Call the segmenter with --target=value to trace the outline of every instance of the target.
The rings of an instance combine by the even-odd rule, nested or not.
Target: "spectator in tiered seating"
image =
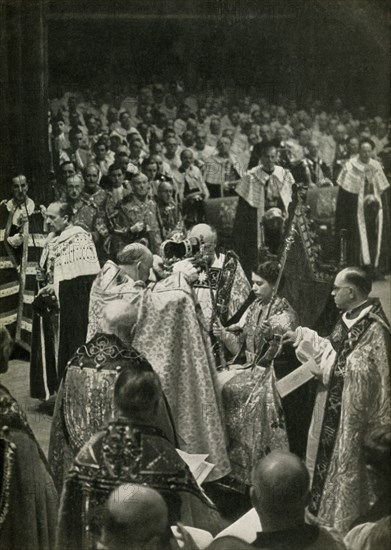
[[[194,154],[195,164],[199,167],[197,168],[203,169],[206,161],[209,157],[215,153],[215,148],[206,144],[206,134],[204,130],[200,129],[196,132],[195,139],[195,143],[191,148]]]
[[[73,224],[81,227],[92,234],[95,230],[95,227],[98,214],[98,207],[96,203],[90,200],[89,196],[84,191],[84,181],[81,174],[74,174],[76,175],[68,177],[66,182],[67,200],[72,209],[73,215]]]
[[[75,166],[79,171],[83,170],[88,163],[92,160],[92,154],[86,149],[82,147],[84,137],[81,130],[72,128],[69,133],[70,148],[60,150],[59,155],[59,163],[61,164],[65,161],[69,161],[73,162]]]
[[[195,193],[200,194],[204,200],[209,197],[209,191],[203,180],[202,174],[199,168],[194,165],[194,156],[191,149],[188,148],[183,150],[180,155],[181,161],[181,165],[179,169],[179,175],[175,180],[178,190],[179,200],[183,200],[183,198]]]
[[[131,182],[132,190],[132,195],[126,196],[117,205],[116,213],[113,218],[115,228],[114,232],[113,241],[114,252],[117,253],[121,250],[128,244],[135,242],[141,242],[149,247],[154,253],[158,253],[161,241],[156,212],[156,205],[154,201],[149,198],[150,187],[148,179],[143,173],[133,175]]]
[[[129,162],[139,170],[143,161],[147,154],[143,150],[143,142],[137,134],[131,134],[129,138],[129,147],[130,153],[129,158]]]
[[[308,152],[299,164],[291,170],[296,182],[302,183],[311,187],[320,187],[326,185],[332,185],[331,176],[332,178],[331,171],[327,164],[323,162],[319,154],[319,143],[313,139],[308,142]]]
[[[336,127],[334,136],[336,144],[335,154],[333,164],[333,179],[336,181],[344,165],[348,159],[348,154],[346,142],[347,135],[345,125],[340,124]]]
[[[107,176],[109,167],[114,161],[114,152],[109,149],[107,145],[104,141],[100,139],[94,146],[93,151],[95,155],[95,161],[98,165],[102,175]]]
[[[219,139],[221,135],[221,121],[219,117],[215,115],[213,115],[210,119],[209,131],[207,135],[206,142],[207,145],[215,148]]]
[[[205,165],[205,182],[208,188],[211,198],[221,197],[226,195],[233,194],[233,189],[234,185],[244,174],[243,168],[239,160],[231,151],[232,140],[227,136],[222,136],[218,141],[216,146],[217,153],[208,158]]]

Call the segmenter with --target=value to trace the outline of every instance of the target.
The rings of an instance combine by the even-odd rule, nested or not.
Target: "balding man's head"
[[[166,548],[170,536],[167,507],[163,498],[158,492],[151,488],[140,485],[127,484],[119,487],[112,492],[107,502],[102,535],[102,543],[109,550],[127,550],[131,548],[144,548],[148,543],[148,549],[155,550]]]
[[[342,276],[347,283],[355,287],[362,296],[367,297],[372,289],[372,280],[370,274],[358,267],[347,267],[339,272],[339,275]]]
[[[204,243],[204,251],[205,255],[208,255],[210,263],[211,261],[212,263],[215,257],[215,252],[217,241],[217,234],[215,230],[209,225],[203,223],[195,225],[190,232],[189,237],[194,237],[198,239]]]
[[[123,250],[117,254],[118,263],[125,272],[134,280],[141,280],[145,282],[148,279],[150,270],[153,264],[153,254],[147,247],[140,243],[132,243],[132,244],[125,246]]]
[[[124,300],[116,300],[109,303],[103,310],[103,318],[102,329],[105,334],[113,334],[115,335],[125,342],[130,341],[133,329],[137,321],[138,306],[135,304],[131,304]]]
[[[207,244],[216,244],[217,239],[217,235],[215,230],[209,225],[202,223],[196,225],[192,228],[190,233],[190,237],[195,237],[203,241]]]
[[[335,279],[332,293],[337,307],[344,311],[348,311],[356,307],[365,301],[370,293],[372,288],[371,276],[359,267],[347,267],[338,273]]]
[[[262,519],[263,514],[270,516],[278,515],[293,516],[300,516],[304,514],[304,509],[307,504],[309,489],[309,474],[303,462],[295,455],[289,452],[275,450],[261,460],[253,473],[253,486],[251,491],[251,495],[254,506]]]

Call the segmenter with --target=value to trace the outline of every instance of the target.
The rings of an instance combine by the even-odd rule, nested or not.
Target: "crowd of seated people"
[[[154,82],[128,94],[98,94],[88,90],[75,93],[67,92],[51,101],[50,121],[51,155],[54,179],[53,198],[71,199],[76,218],[94,235],[94,240],[99,249],[101,263],[108,257],[114,257],[119,243],[144,242],[156,253],[161,243],[174,231],[188,230],[194,224],[205,221],[205,200],[236,195],[235,189],[248,172],[264,162],[262,158],[267,145],[275,147],[274,162],[292,175],[292,180],[307,189],[337,186],[353,194],[358,193],[346,179],[356,159],[368,165],[368,172],[391,176],[390,124],[383,105],[370,112],[363,106],[351,109],[338,98],[328,103],[317,100],[308,100],[299,105],[295,100],[280,96],[275,102],[270,102],[253,88],[248,91],[226,89],[195,93],[185,89],[183,84]],[[336,214],[335,195],[325,195],[322,200],[328,202],[338,230],[348,229],[348,250],[355,250],[357,242],[368,240],[370,249],[377,249],[387,237],[389,224],[389,190],[383,194],[386,184],[380,184],[378,191],[373,191],[371,180],[365,192],[365,224],[371,224],[369,217],[377,216],[377,208],[383,210],[383,220],[377,236],[359,227],[360,210],[354,219],[341,222],[338,204]],[[352,264],[371,265],[376,273],[388,273],[389,258],[370,257],[363,248],[347,260]],[[78,179],[79,196],[67,188],[67,177],[81,174]],[[361,150],[364,141],[369,149],[369,158]],[[264,209],[275,206],[266,197]],[[266,195],[273,193],[270,184]],[[86,182],[93,177],[95,185]],[[356,213],[357,205],[349,206]]]
[[[310,160],[312,183],[318,184],[324,180],[316,172],[325,167],[324,177],[335,183],[343,163],[358,152],[358,140],[369,137],[374,143],[373,157],[380,158],[389,174],[390,150],[389,121],[383,105],[370,112],[363,106],[353,108],[338,98],[328,103],[320,100],[308,100],[300,105],[294,100],[282,96],[272,103],[254,89],[249,91],[225,89],[194,93],[178,83],[164,85],[160,82],[144,86],[132,96],[93,93],[89,90],[76,92],[65,92],[62,97],[53,98],[50,104],[50,132],[52,143],[53,168],[65,160],[75,161],[80,171],[93,159],[100,167],[102,175],[107,175],[108,166],[114,163],[117,153],[126,151],[129,158],[126,167],[131,174],[140,169],[144,159],[157,154],[162,156],[163,164],[159,172],[176,180],[181,163],[180,154],[185,148],[193,151],[193,164],[204,173],[206,161],[218,152],[216,146],[223,136],[230,140],[229,150],[223,154],[228,158],[230,154],[240,165],[234,170],[245,170],[255,165],[259,143],[274,140],[280,150],[282,162],[290,169]],[[319,167],[311,164],[324,163]]]

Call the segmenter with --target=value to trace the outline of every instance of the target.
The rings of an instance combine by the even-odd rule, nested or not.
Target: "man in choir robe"
[[[337,200],[336,223],[336,236],[338,237],[341,229],[347,229],[347,260],[350,265],[360,265],[376,274],[382,275],[389,272],[391,265],[390,241],[391,235],[390,206],[390,186],[380,163],[371,157],[373,150],[373,144],[371,140],[363,139],[360,144],[359,155],[347,161],[338,178],[339,191]]]
[[[137,306],[124,300],[116,300],[108,303],[103,312],[102,331],[97,333],[76,351],[68,363],[64,378],[59,390],[51,429],[49,451],[49,461],[57,489],[61,492],[64,478],[74,458],[83,446],[104,424],[112,419],[114,413],[113,406],[113,388],[119,373],[128,366],[141,365],[152,372],[152,368],[147,360],[129,343],[123,343],[129,339],[129,333],[133,333],[137,319]],[[176,444],[175,432],[164,394],[158,406],[157,426],[173,444]]]
[[[138,304],[138,318],[134,334],[129,331],[129,340],[137,350],[145,356],[159,375],[171,410],[178,437],[180,448],[189,453],[207,453],[215,467],[210,475],[210,481],[227,474],[230,468],[227,455],[224,430],[220,412],[220,399],[217,388],[217,379],[211,347],[198,316],[191,284],[197,277],[197,271],[188,260],[174,263],[172,275],[164,279],[147,285],[154,259],[152,253],[141,243],[131,243],[118,254],[118,265],[111,261],[107,261],[93,284],[90,299],[89,326],[88,339],[101,330],[102,312],[106,304],[114,300],[121,299]]]
[[[12,199],[0,202],[0,245],[1,251],[0,274],[1,278],[0,283],[1,325],[7,326],[16,343],[24,349],[30,352],[32,325],[32,303],[34,294],[36,267],[38,263],[44,241],[43,230],[43,217],[40,210],[36,211],[34,201],[28,197],[28,183],[25,175],[18,175],[12,179]]]
[[[83,228],[73,225],[72,220],[73,213],[71,205],[65,203],[54,203],[52,210],[48,215],[55,232],[59,233],[56,242],[56,246],[53,271],[53,285],[47,285],[41,290],[40,294],[56,296],[60,310],[59,323],[58,378],[59,382],[61,381],[67,362],[79,346],[86,341],[88,318],[89,296],[92,283],[100,268],[94,244],[91,236]]]
[[[390,422],[391,416],[390,385],[390,326],[378,299],[369,297],[372,285],[369,275],[359,268],[349,267],[339,272],[335,279],[333,293],[335,303],[342,313],[329,337],[323,339],[314,331],[300,326],[295,332],[287,332],[284,339],[293,343],[296,348],[296,355],[303,363],[311,358],[314,363],[313,372],[319,379],[318,390],[308,439],[306,464],[311,474],[312,482],[309,512],[321,521],[345,534],[356,519],[368,511],[371,503],[372,491],[365,463],[365,438],[373,431]]]
[[[244,271],[249,279],[252,271],[255,267],[258,259],[258,249],[261,244],[261,224],[264,214],[271,208],[276,207],[280,209],[286,218],[289,205],[292,199],[292,186],[294,182],[292,174],[287,170],[276,164],[277,158],[277,148],[269,143],[264,146],[261,159],[261,164],[248,171],[238,184],[235,191],[239,195],[239,199],[234,226],[234,248],[239,255]]]

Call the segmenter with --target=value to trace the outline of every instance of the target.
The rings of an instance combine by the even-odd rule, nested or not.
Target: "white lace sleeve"
[[[335,361],[336,353],[333,348],[329,339],[319,336],[316,331],[310,329],[305,327],[299,327],[296,331],[297,337],[295,344],[297,358],[303,363],[309,360],[310,358],[314,360],[322,372],[323,384],[327,386],[331,372],[331,368]]]

